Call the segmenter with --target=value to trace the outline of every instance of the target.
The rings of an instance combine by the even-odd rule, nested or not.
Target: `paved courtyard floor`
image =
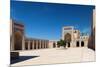
[[[95,52],[92,50],[85,47],[80,47],[82,48],[78,47],[80,48],[69,48],[63,49],[65,48],[59,48],[45,49],[34,50],[24,51],[18,51],[20,52],[20,56],[37,56],[33,58],[32,58],[19,62],[12,64],[10,65],[13,66],[19,66],[22,65],[20,66],[27,65],[31,65],[46,64],[52,64],[56,63],[54,64],[63,63],[67,63],[78,62],[82,62],[95,61]]]

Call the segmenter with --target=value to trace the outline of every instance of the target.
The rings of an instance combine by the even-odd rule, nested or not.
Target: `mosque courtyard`
[[[67,49],[61,48],[53,48],[49,49],[51,48],[45,49],[40,49],[34,50],[18,51],[20,55],[20,58],[14,61],[17,63],[12,63],[11,66],[19,66],[28,65],[32,65],[47,64],[51,64],[66,63],[71,63],[82,62],[95,61],[95,51],[92,50],[86,47],[78,47],[74,48],[70,47],[71,48],[65,48]],[[16,61],[19,60],[21,61]]]

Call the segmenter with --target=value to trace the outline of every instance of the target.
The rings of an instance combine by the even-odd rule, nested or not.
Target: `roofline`
[[[11,23],[17,23],[24,26],[24,24],[20,21],[18,21],[14,19],[9,19],[13,22]]]
[[[50,41],[46,39],[43,39],[35,38],[29,37],[25,37],[25,40],[29,40],[27,39],[32,40],[45,40]]]

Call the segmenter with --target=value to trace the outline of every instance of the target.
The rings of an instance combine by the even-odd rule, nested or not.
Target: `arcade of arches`
[[[48,40],[26,40],[25,43],[25,48],[23,49],[27,50],[38,49],[49,48],[48,42],[49,44]]]
[[[77,41],[76,43],[76,47],[84,47],[85,46],[84,41],[79,41],[81,42]]]

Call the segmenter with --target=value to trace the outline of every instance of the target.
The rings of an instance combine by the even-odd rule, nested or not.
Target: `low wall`
[[[20,58],[19,57],[19,52],[10,52],[11,60],[16,59]]]

